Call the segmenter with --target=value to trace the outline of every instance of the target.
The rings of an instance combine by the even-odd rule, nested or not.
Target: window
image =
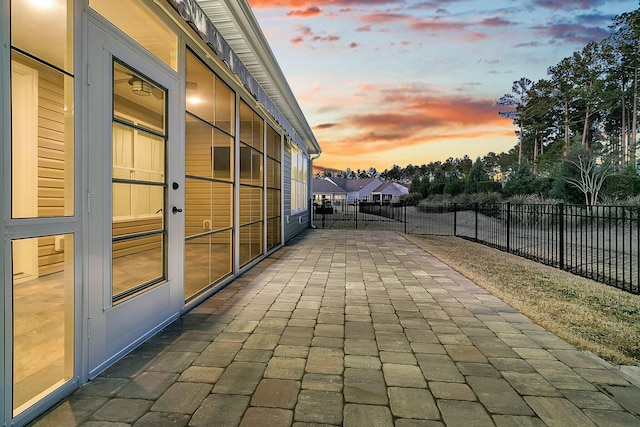
[[[281,136],[271,126],[267,126],[267,156],[266,179],[267,194],[266,207],[267,231],[267,250],[272,249],[281,243]]]
[[[263,230],[264,210],[263,206],[264,188],[264,155],[265,149],[264,120],[244,102],[240,103],[240,154],[239,163],[240,173],[239,226],[240,256],[239,261],[241,265],[245,265],[263,253]]]
[[[186,116],[185,199],[185,299],[190,300],[233,271],[233,212],[234,201],[235,107],[235,93],[191,52],[187,50],[186,63]]]
[[[301,150],[296,147],[292,147],[291,158],[291,210],[292,214],[298,213],[308,209],[307,203],[308,193],[308,160]]]
[[[3,13],[10,10],[11,58],[10,67],[11,101],[10,181],[12,221],[5,227],[5,236],[12,236],[16,230],[15,225],[24,229],[19,238],[11,239],[7,265],[12,278],[2,282],[9,300],[2,303],[10,310],[1,323],[11,349],[5,348],[5,363],[0,395],[7,405],[6,410],[16,417],[74,378],[74,313],[76,301],[74,290],[75,255],[73,230],[77,222],[70,222],[68,218],[74,216],[74,190],[75,158],[74,137],[73,0],[68,0],[3,2]],[[64,223],[59,222],[60,217],[68,217]]]
[[[166,237],[164,205],[166,189],[165,163],[167,134],[166,129],[166,91],[137,72],[114,59],[113,66],[112,173],[112,303],[120,302],[165,280],[165,259]],[[131,89],[134,82],[146,85],[148,92],[145,96],[141,96]]]

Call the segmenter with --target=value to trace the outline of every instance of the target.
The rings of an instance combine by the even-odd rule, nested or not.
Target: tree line
[[[517,143],[510,151],[497,154],[492,152],[473,161],[467,156],[402,168],[396,165],[380,173],[373,168],[332,174],[349,178],[377,177],[383,180],[411,182],[411,192],[424,198],[439,195],[455,196],[460,194],[498,192],[505,197],[530,194],[545,198],[561,199],[568,202],[590,204],[620,201],[635,197],[640,199],[640,182],[637,157],[638,101],[640,58],[640,9],[615,16],[610,26],[611,34],[600,42],[592,42],[547,69],[547,77],[535,82],[525,77],[513,82],[511,92],[498,99],[499,115],[513,121]]]

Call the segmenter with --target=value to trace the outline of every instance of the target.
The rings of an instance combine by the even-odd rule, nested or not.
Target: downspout
[[[310,226],[313,230],[317,228],[313,222],[313,203],[310,203]],[[316,160],[320,157],[322,153],[320,151],[315,157],[311,157],[310,160],[310,170],[313,175],[313,164],[314,160]],[[313,196],[311,190],[310,198],[309,200],[312,200]],[[310,183],[311,184],[313,183],[313,178],[311,178]],[[311,185],[309,186],[311,187],[313,186]],[[313,190],[312,188],[310,189]]]

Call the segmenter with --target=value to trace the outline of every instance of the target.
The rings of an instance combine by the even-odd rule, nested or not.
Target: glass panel
[[[250,241],[251,233],[250,225],[246,225],[239,228],[239,262],[241,266],[247,263],[250,259]]]
[[[249,145],[253,145],[253,111],[246,103],[242,102],[240,104],[240,141],[241,141]]]
[[[232,272],[232,234],[231,230],[222,232],[211,235],[211,277],[210,281],[214,282]]]
[[[164,269],[163,265],[164,253],[164,234],[127,239],[113,242],[112,281],[112,289],[114,300],[120,295],[142,284],[160,282],[164,277]],[[141,226],[143,229],[145,224],[126,223],[126,225],[133,227]]]
[[[139,131],[136,133],[135,146],[135,164],[136,170],[134,175],[135,179],[154,182],[164,182],[164,161],[165,157],[164,150],[164,140],[156,136],[152,136],[143,132]]]
[[[186,174],[189,175],[210,178],[212,177],[212,128],[206,124],[188,115],[186,118]]]
[[[134,154],[133,145],[134,133],[133,129],[127,128],[121,125],[114,124],[112,128],[113,136],[112,159],[114,168],[113,169],[113,175],[123,178],[131,178],[130,173],[123,173],[122,170],[132,170],[134,166]]]
[[[230,230],[223,232],[209,235],[185,241],[185,299],[187,299],[221,278],[232,272],[232,233]]]
[[[210,271],[211,263],[210,245],[211,235],[188,240],[185,243],[185,264],[184,268],[185,274],[185,299],[187,299],[206,287],[211,283]]]
[[[279,134],[270,126],[268,126],[267,131],[267,155],[271,157],[276,160],[280,161],[281,155],[281,138]]]
[[[13,295],[13,416],[16,416],[46,395],[73,378],[74,342],[73,336],[74,314],[74,260],[73,234],[62,235],[16,240],[12,241]]]
[[[262,243],[263,241],[263,223],[256,223],[251,225],[251,258],[254,259],[263,253]]]
[[[112,202],[113,219],[128,218],[145,218],[150,216],[159,218],[161,223],[162,215],[164,204],[164,186],[159,186],[130,183],[113,183]]]
[[[281,188],[281,163],[277,162],[270,158],[267,158],[267,172],[266,176],[267,182],[267,187],[274,188]]]
[[[71,77],[17,53],[12,52],[11,70],[12,146],[12,218],[25,218],[63,216],[73,216],[73,197],[74,185],[73,81]]]
[[[280,190],[268,189],[267,192],[267,218],[272,218],[280,215]]]
[[[186,107],[187,111],[212,124],[214,123],[214,73],[209,69],[190,52],[187,50],[186,61]]]
[[[252,185],[261,186],[263,185],[263,155],[255,150],[252,153],[252,157],[251,162],[252,160],[251,173],[251,181]]]
[[[213,230],[230,227],[233,225],[233,185],[227,183],[213,182]]]
[[[127,123],[114,122],[112,126],[113,179],[112,190],[112,210],[113,214],[112,231],[112,291],[113,301],[120,301],[165,279],[165,156],[165,127],[166,93],[164,89],[155,86],[138,73],[115,61],[113,68],[114,117]],[[156,131],[159,135],[153,134],[148,131]]]
[[[186,236],[190,236],[207,232],[212,230],[212,206],[211,208],[212,187],[213,183],[209,181],[191,179],[187,178],[185,181],[185,201],[186,205],[185,212],[185,232]]]
[[[220,129],[232,135],[235,135],[235,94],[226,84],[216,77],[215,82],[215,125]]]
[[[272,249],[277,246],[280,242],[281,232],[281,228],[280,217],[275,218],[267,220],[267,248],[268,250]]]
[[[131,124],[164,134],[165,130],[165,91],[145,77],[114,61],[113,75],[114,85],[114,117]]]
[[[214,125],[219,129],[231,135],[235,134],[235,93],[223,82],[191,52],[187,50],[186,81],[186,109],[194,115]]]
[[[228,136],[222,132],[214,128],[214,178],[219,179],[232,180],[234,171],[233,164],[234,164],[233,159],[234,154],[233,150],[234,144],[234,139]]]
[[[177,70],[177,36],[160,20],[140,2],[127,0],[90,0],[89,5],[96,11],[174,70]]]
[[[32,0],[30,1],[11,1],[11,29],[12,45],[60,69],[73,73],[73,0]]]
[[[241,144],[240,149],[240,157],[239,161],[240,175],[240,182],[246,184],[251,184],[252,173],[251,169],[252,165],[252,149],[249,147]]]
[[[251,222],[260,221],[263,217],[262,212],[263,212],[262,208],[263,202],[262,195],[263,193],[261,188],[257,188],[253,187],[255,188],[251,188]]]
[[[251,201],[252,187],[241,186],[240,191],[239,220],[241,225],[247,224],[251,222],[251,212],[252,206]]]
[[[113,218],[129,217],[133,217],[132,202],[133,197],[132,184],[127,184],[113,183],[112,200],[113,198],[112,204]]]
[[[261,152],[264,152],[264,132],[263,128],[264,126],[264,122],[260,116],[254,113],[253,118],[253,136],[252,140],[253,142],[252,146]]]
[[[247,224],[253,222],[262,220],[262,189],[253,187],[246,187],[242,186],[240,189],[240,224]]]

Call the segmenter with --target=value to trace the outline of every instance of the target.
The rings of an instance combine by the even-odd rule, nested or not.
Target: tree
[[[592,117],[600,113],[608,104],[608,100],[604,91],[604,79],[603,77],[606,73],[612,57],[612,50],[611,46],[605,43],[601,44],[590,42],[583,48],[581,52],[575,52],[572,58],[573,72],[576,97],[582,106],[583,114],[582,144],[588,151],[589,147],[589,142],[588,138],[590,131],[590,126]]]
[[[564,139],[564,146],[563,151],[566,156],[569,150],[571,133],[570,132],[570,125],[571,103],[574,97],[574,87],[572,81],[572,64],[570,58],[565,58],[554,66],[548,68],[547,72],[550,76],[553,87],[553,96],[557,102],[561,105],[562,111],[562,123]]]
[[[468,194],[475,193],[479,192],[478,188],[480,183],[488,181],[489,177],[485,169],[485,165],[479,157],[473,164],[467,176],[464,187],[464,192]]]
[[[525,161],[520,167],[510,174],[503,188],[503,195],[506,197],[522,194],[531,194],[532,190],[532,184],[536,178],[531,169],[530,165]]]
[[[578,189],[584,194],[585,202],[588,207],[597,204],[599,193],[607,177],[612,173],[613,169],[611,164],[607,159],[598,164],[598,155],[595,153],[582,147],[574,149],[574,153],[565,160],[576,168],[579,174],[578,178],[568,178],[566,182]]]
[[[498,106],[505,106],[514,107],[514,109],[498,113],[503,117],[512,119],[514,124],[518,126],[518,131],[515,132],[519,139],[518,160],[518,164],[522,164],[523,130],[523,123],[525,112],[525,108],[528,101],[528,93],[533,83],[530,79],[525,77],[513,82],[511,93],[503,95],[498,102]]]
[[[614,18],[613,23],[610,28],[616,30],[611,37],[611,42],[619,55],[620,63],[621,81],[623,89],[623,100],[622,113],[625,114],[624,97],[624,89],[625,81],[632,80],[632,114],[630,129],[628,136],[628,148],[629,160],[635,167],[636,155],[637,132],[638,100],[638,75],[640,67],[640,9],[619,15]],[[623,141],[625,133],[625,121],[623,118],[622,129]],[[631,75],[630,79],[626,76]]]

